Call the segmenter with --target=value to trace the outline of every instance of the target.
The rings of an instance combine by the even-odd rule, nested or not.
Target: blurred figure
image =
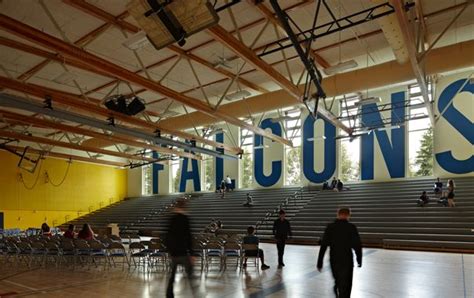
[[[253,205],[253,197],[249,194],[251,193],[247,193],[246,201],[243,205],[243,206],[248,207],[254,206]]]
[[[353,255],[352,250],[355,250],[358,266],[362,267],[362,249],[360,237],[356,226],[349,222],[351,212],[348,207],[343,207],[338,210],[335,222],[329,224],[326,229],[322,239],[317,264],[318,271],[322,271],[324,256],[328,246],[330,247],[330,263],[333,276],[335,280],[334,290],[336,297],[343,298],[349,298],[351,293],[353,272]]]
[[[68,227],[68,228],[67,232],[66,230],[63,236],[66,238],[70,239],[74,239],[76,235],[75,234],[75,226],[72,224],[71,223]]]
[[[52,234],[51,235],[51,230],[47,223],[43,223],[41,226],[41,234],[44,236],[50,237]]]
[[[428,195],[427,195],[426,191],[423,191],[422,194],[418,200],[417,199],[418,206],[422,206],[422,207],[424,206],[428,203],[429,199]]]
[[[277,249],[278,253],[278,268],[280,269],[285,266],[283,260],[284,250],[287,238],[292,236],[290,222],[285,218],[286,214],[282,208],[279,212],[279,218],[274,221],[273,230],[273,234],[276,240]]]
[[[83,226],[83,227],[79,232],[77,236],[77,238],[86,240],[90,240],[95,239],[93,230],[91,228],[89,224],[85,223]]]
[[[173,288],[177,267],[179,265],[183,265],[189,281],[193,278],[193,266],[194,260],[191,254],[192,252],[192,238],[189,219],[186,213],[186,202],[183,200],[178,200],[176,203],[167,228],[167,232],[165,240],[165,245],[171,258],[171,273],[169,279],[167,290],[167,298],[174,297]]]
[[[447,194],[448,206],[450,207],[454,207],[456,206],[454,201],[455,193],[454,191],[455,189],[454,181],[451,179],[449,179],[447,184],[448,186],[448,196]]]

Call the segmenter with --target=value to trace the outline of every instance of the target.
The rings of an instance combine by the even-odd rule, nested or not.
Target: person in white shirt
[[[227,191],[230,191],[232,188],[232,181],[230,177],[228,176],[230,175],[227,175],[226,180],[226,187]]]

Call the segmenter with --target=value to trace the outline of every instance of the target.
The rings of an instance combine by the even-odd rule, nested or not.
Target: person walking
[[[274,221],[273,230],[273,234],[275,238],[277,247],[278,255],[278,268],[280,269],[285,266],[283,259],[284,252],[286,241],[292,234],[290,223],[286,218],[286,213],[282,208],[279,212],[279,218]]]
[[[189,280],[192,280],[193,274],[193,266],[194,260],[191,254],[192,252],[192,238],[189,219],[186,213],[186,201],[180,198],[176,203],[167,228],[167,232],[165,240],[165,245],[171,258],[171,274],[169,278],[167,290],[167,298],[174,298],[173,287],[178,264],[183,266]],[[191,286],[193,288],[192,283]]]
[[[360,237],[356,226],[349,222],[351,212],[349,207],[343,207],[338,210],[335,222],[329,224],[325,231],[322,239],[317,262],[317,269],[321,272],[323,265],[323,259],[328,246],[330,249],[330,263],[333,276],[335,280],[334,292],[338,298],[349,298],[351,293],[353,272],[353,255],[352,250],[355,251],[358,267],[362,267],[362,247]]]

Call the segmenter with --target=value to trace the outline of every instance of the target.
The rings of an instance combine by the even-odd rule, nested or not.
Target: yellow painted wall
[[[127,193],[127,171],[110,167],[78,162],[73,161],[65,180],[60,186],[55,187],[45,179],[45,172],[47,172],[52,183],[59,184],[65,175],[68,164],[65,160],[49,158],[42,161],[33,174],[17,168],[19,157],[4,151],[0,151],[0,212],[4,212],[4,228],[21,228],[38,227],[45,221],[51,226],[55,226],[99,208],[124,199]],[[33,185],[39,173],[39,178],[35,187],[31,190],[27,189],[25,185],[29,187]],[[24,184],[18,177],[20,172],[24,178]]]

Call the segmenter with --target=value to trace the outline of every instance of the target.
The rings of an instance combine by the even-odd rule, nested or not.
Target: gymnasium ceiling
[[[266,72],[255,68],[252,60],[223,42],[215,40],[216,33],[212,29],[203,31],[189,37],[181,49],[177,44],[157,51],[151,44],[133,52],[122,44],[132,35],[140,29],[135,20],[126,11],[127,0],[1,0],[0,5],[3,20],[0,25],[0,87],[5,93],[38,100],[54,88],[60,96],[99,107],[108,96],[116,94],[135,94],[146,101],[146,112],[134,117],[142,119],[139,124],[122,120],[118,122],[153,132],[155,124],[167,127],[171,132],[163,131],[164,135],[170,134],[183,138],[187,135],[174,134],[171,125],[181,118],[179,127],[193,127],[186,114],[197,115],[196,106],[192,104],[186,106],[172,96],[145,88],[134,80],[117,79],[113,73],[92,67],[79,59],[72,59],[52,48],[10,30],[3,24],[26,24],[69,45],[73,44],[82,50],[159,84],[203,105],[214,107],[225,94],[246,90],[251,94],[233,105],[245,106],[248,99],[282,89],[296,88],[304,68],[292,47],[263,57],[256,64],[270,67]],[[54,140],[84,147],[66,148],[44,142],[26,140],[7,144],[18,149],[27,145],[40,150],[81,156],[85,161],[100,163],[127,164],[132,155],[144,148],[140,143],[151,145],[149,141],[134,138],[110,139],[114,134],[83,125],[78,128],[104,135],[98,137],[58,128],[54,125],[55,119],[16,109],[0,107],[3,113],[0,126],[3,140],[12,140],[18,134]],[[397,59],[377,19],[345,30],[322,37],[311,45],[319,69],[323,69],[351,59],[357,60],[358,66],[348,72],[385,63]],[[267,0],[258,7],[250,0],[240,2],[219,13],[219,25],[226,34],[243,48],[252,49],[251,53],[259,54],[268,45],[284,36],[284,32],[264,12],[274,13]],[[474,6],[461,1],[445,0],[416,0],[413,12],[424,16],[423,33],[427,46],[434,41],[460,11],[465,9],[433,48],[438,48],[474,40]],[[286,0],[279,3],[303,30],[311,28],[317,1]],[[363,10],[383,1],[355,0],[326,0],[337,18]],[[73,107],[72,111],[104,120],[106,116]],[[331,15],[322,8],[317,25],[331,21]],[[124,156],[112,157],[106,153],[87,151],[92,148],[117,152]],[[217,114],[212,117],[218,122],[224,120],[236,124],[237,117],[230,119],[223,115]],[[223,99],[219,110],[224,110],[229,101]],[[64,125],[77,127],[76,123],[60,122]],[[178,155],[185,156],[182,150],[173,148]],[[224,5],[226,1],[218,0],[216,7]],[[35,91],[23,89],[34,84]],[[33,124],[29,119],[45,120]],[[275,110],[269,101],[267,110]],[[154,125],[143,126],[144,121]],[[29,118],[12,115],[12,112]]]

